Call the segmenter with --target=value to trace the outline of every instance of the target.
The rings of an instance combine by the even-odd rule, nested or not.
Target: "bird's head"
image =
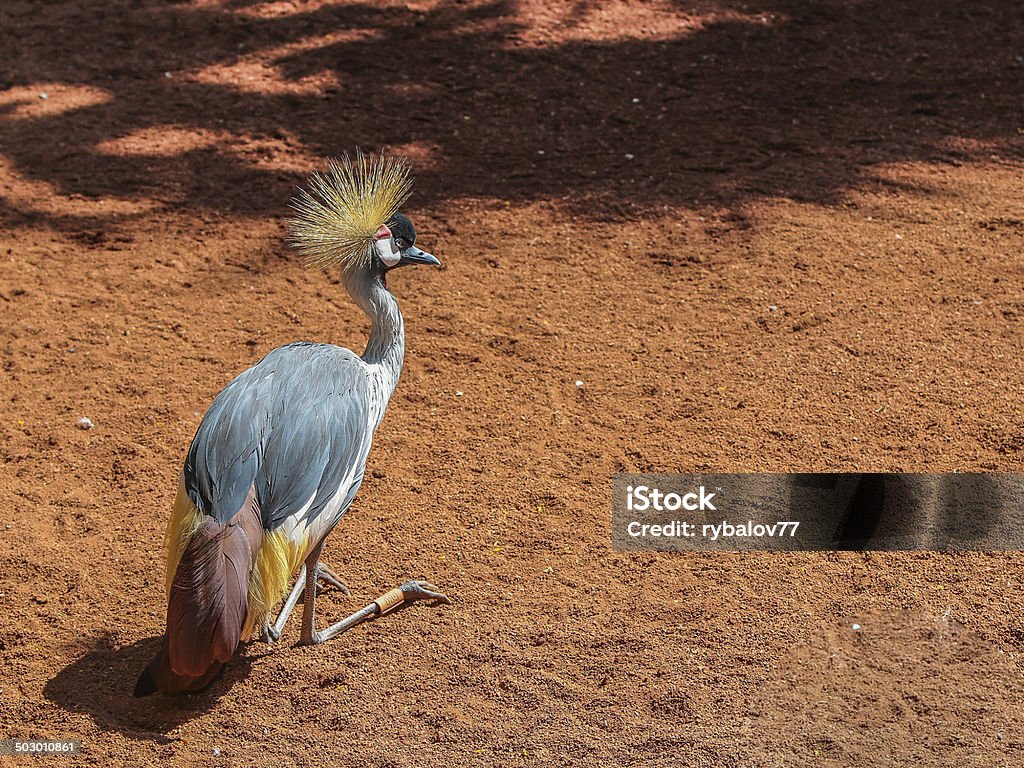
[[[347,157],[331,161],[327,172],[313,172],[307,185],[291,203],[298,215],[291,221],[291,243],[307,260],[307,264],[325,268],[340,267],[346,279],[379,276],[383,278],[390,269],[411,264],[441,265],[435,257],[415,247],[416,231],[411,221],[398,210],[411,194],[411,181],[405,160],[382,155],[370,156],[357,152],[354,162]]]
[[[416,247],[416,229],[410,220],[402,213],[395,213],[385,224],[381,225],[375,234],[370,268],[386,272],[397,267],[418,264],[440,266],[440,261],[431,254]]]

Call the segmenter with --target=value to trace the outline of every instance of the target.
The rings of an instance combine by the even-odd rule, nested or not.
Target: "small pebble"
[[[40,99],[44,100],[48,99],[48,94],[44,92],[42,92],[38,95]]]
[[[627,153],[623,156],[628,160],[631,160],[635,158],[634,154]]]
[[[94,423],[87,417],[82,417],[75,423],[80,429],[87,430],[94,428]]]
[[[574,385],[578,388],[583,388],[585,383],[581,380],[576,380]]]
[[[632,102],[634,104],[639,104],[641,99],[633,97]]]
[[[861,625],[856,623],[852,624],[852,628],[855,632],[861,629]]]
[[[458,397],[464,396],[464,392],[458,390],[455,392],[455,396]]]
[[[215,757],[219,757],[221,754],[221,750],[218,748],[214,747],[212,750],[212,755]]]
[[[768,308],[768,310],[773,312],[777,310],[778,309],[777,305],[769,305]]]

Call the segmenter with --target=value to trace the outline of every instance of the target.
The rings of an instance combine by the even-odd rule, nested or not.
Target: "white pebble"
[[[584,384],[585,383],[581,380],[576,380],[574,385],[578,388],[583,388]]]
[[[221,756],[221,750],[218,748],[214,747],[212,750],[212,756],[217,757]]]
[[[635,158],[634,154],[627,153],[623,156],[628,160],[631,160]]]
[[[632,102],[634,104],[639,104],[641,99],[633,97]]]
[[[88,430],[94,428],[94,423],[87,417],[81,417],[76,423],[79,428],[84,430]]]
[[[42,92],[38,95],[40,99],[44,100],[48,99],[48,95],[46,92]]]
[[[855,632],[861,629],[861,625],[856,623],[852,624],[852,628]]]
[[[777,310],[778,309],[777,305],[769,305],[768,308],[768,310],[773,312]]]
[[[172,73],[169,71],[165,71],[164,76],[167,79],[171,79],[172,77]]]
[[[460,397],[464,396],[464,392],[459,390],[458,389],[455,393],[455,396]]]

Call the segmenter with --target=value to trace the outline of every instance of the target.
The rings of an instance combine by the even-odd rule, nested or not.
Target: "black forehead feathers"
[[[416,230],[412,223],[407,217],[400,213],[396,213],[387,223],[387,225],[396,239],[401,238],[411,245],[415,243],[416,237]]]

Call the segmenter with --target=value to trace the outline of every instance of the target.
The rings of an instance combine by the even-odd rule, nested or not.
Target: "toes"
[[[347,586],[335,573],[325,566],[320,565],[318,571],[318,578],[334,587],[340,591],[345,595],[351,597],[351,592]]]
[[[321,581],[335,588],[347,596],[351,596],[351,593],[348,587],[340,580],[330,574],[325,573],[320,575]]]
[[[439,589],[427,581],[417,581],[415,580],[404,583],[401,588],[407,602],[411,601],[426,600],[434,600],[438,604],[451,604],[451,600],[445,595],[437,590]]]
[[[267,625],[261,632],[259,636],[259,640],[268,644],[275,644],[280,638],[280,633],[276,631],[271,627]]]

